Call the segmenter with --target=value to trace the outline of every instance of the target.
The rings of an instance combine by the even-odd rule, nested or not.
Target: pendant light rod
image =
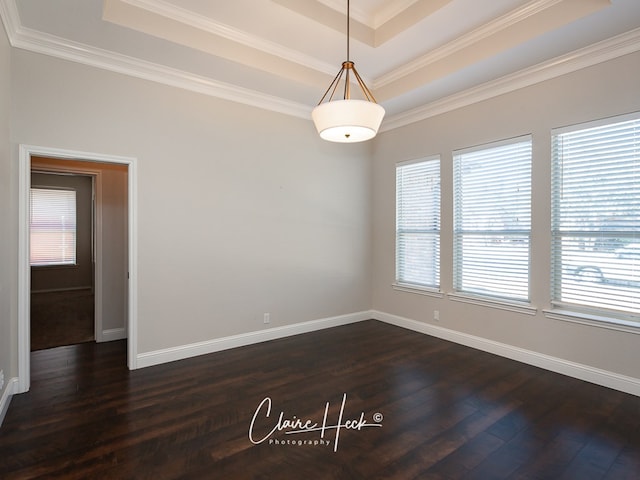
[[[341,68],[334,78],[318,103],[318,105],[322,104],[328,95],[328,101],[332,101],[343,75],[345,76],[344,82],[343,99],[351,99],[351,70],[367,101],[377,103],[375,98],[357,71],[354,64],[350,59],[350,1],[347,0],[347,45],[346,50],[347,56],[347,60],[342,63]]]
[[[350,0],[347,0],[347,10],[346,27],[347,39],[346,62],[351,65],[346,71],[344,93],[343,99],[350,99],[350,69],[353,68],[353,64],[350,60]],[[345,67],[345,63],[343,63],[342,68],[344,71]]]
[[[350,58],[350,0],[347,0],[346,31],[347,36],[346,51],[346,59],[342,64],[339,71],[312,112],[312,117],[318,132],[323,139],[334,142],[349,143],[364,141],[375,137],[385,114],[384,108],[378,105],[373,95],[360,76]],[[365,99],[351,99],[351,89],[352,73]],[[341,81],[344,81],[343,99],[333,99],[339,87]]]
[[[350,62],[350,0],[347,0],[347,23],[346,27],[347,37],[347,43],[346,60]]]

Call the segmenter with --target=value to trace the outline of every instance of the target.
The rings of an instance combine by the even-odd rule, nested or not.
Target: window
[[[74,265],[76,261],[76,192],[72,190],[32,188],[30,192],[30,262],[32,266],[61,265]]]
[[[440,157],[432,157],[426,160],[398,164],[396,171],[396,283],[435,288],[439,288],[440,273]]]
[[[531,222],[531,136],[509,140],[454,152],[454,287],[457,292],[516,301],[529,301],[529,277]]]
[[[553,179],[552,190],[552,302],[556,306],[613,317],[638,320],[640,309],[640,113],[633,115],[554,130],[552,134]]]

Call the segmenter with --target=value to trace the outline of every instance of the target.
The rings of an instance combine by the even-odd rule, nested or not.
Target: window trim
[[[543,312],[546,318],[553,320],[557,320],[571,323],[575,323],[590,326],[640,335],[640,325],[636,322],[632,320],[626,320],[619,318],[593,314],[574,310],[570,310],[566,308],[555,307],[550,309],[544,309]]]
[[[397,281],[392,284],[392,288],[397,291],[408,293],[417,294],[437,298],[444,298],[444,293],[440,288],[421,286],[417,284],[413,284],[400,282]]]
[[[395,210],[394,214],[395,218],[394,247],[394,281],[392,285],[395,290],[442,298],[441,285],[441,249],[442,227],[441,223],[442,215],[442,155],[438,154],[433,154],[427,156],[409,160],[397,162],[395,166]],[[425,163],[437,162],[438,174],[438,180],[440,183],[440,190],[438,200],[438,230],[431,233],[437,234],[438,250],[438,274],[436,279],[437,285],[432,285],[408,282],[400,279],[398,273],[399,269],[398,240],[398,191],[397,187],[398,177],[398,171],[403,167]]]
[[[523,301],[521,302],[499,297],[482,296],[458,292],[452,292],[447,295],[449,299],[456,302],[471,304],[523,314],[530,315],[536,315],[538,310],[537,307],[533,306],[529,301]]]
[[[546,318],[577,323],[636,334],[640,334],[640,315],[626,311],[609,309],[602,307],[566,302],[556,298],[559,294],[556,282],[556,263],[561,261],[554,258],[553,246],[555,239],[554,209],[558,208],[554,201],[556,194],[554,183],[556,182],[554,177],[557,166],[554,150],[555,137],[561,135],[635,120],[640,121],[640,111],[637,111],[564,126],[551,129],[549,138],[551,149],[550,153],[551,165],[551,198],[549,219],[550,229],[550,283],[549,296],[550,308],[543,310]],[[621,232],[622,237],[630,232]]]
[[[453,197],[452,210],[453,218],[452,231],[453,271],[452,286],[453,290],[448,297],[453,300],[504,309],[527,313],[530,311],[531,306],[531,276],[532,254],[533,222],[533,133],[522,135],[455,150],[452,153],[453,169],[452,190]],[[459,289],[462,281],[458,276],[461,253],[458,243],[458,236],[462,234],[456,229],[457,210],[456,206],[457,188],[457,178],[458,158],[464,155],[490,149],[498,148],[528,141],[531,153],[529,170],[529,230],[491,230],[485,231],[479,230],[473,231],[473,235],[486,233],[504,236],[517,235],[528,235],[527,293],[526,298],[521,299],[492,293],[484,295],[475,292]],[[518,308],[511,308],[522,304],[526,308],[522,311]]]
[[[30,214],[29,219],[29,239],[30,243],[29,252],[29,262],[30,268],[41,270],[60,269],[74,269],[78,268],[77,221],[77,191],[73,187],[41,185],[33,185],[30,187],[29,198],[29,210]],[[64,262],[32,263],[31,253],[32,255],[31,240],[34,229],[31,220],[31,215],[33,211],[33,202],[32,198],[34,190],[60,191],[71,192],[74,194],[74,221],[75,225],[74,230],[74,237],[73,246],[74,252],[73,257],[73,261]]]

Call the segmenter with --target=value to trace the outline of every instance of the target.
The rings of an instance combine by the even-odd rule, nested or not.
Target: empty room
[[[0,0],[0,479],[58,478],[173,479],[637,479],[640,463],[640,1],[623,0]]]

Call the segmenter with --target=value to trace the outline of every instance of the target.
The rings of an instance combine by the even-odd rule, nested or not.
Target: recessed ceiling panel
[[[13,46],[173,85],[299,116],[307,116],[347,57],[346,0],[0,0],[0,14]],[[493,84],[495,95],[506,91],[504,84],[523,85],[522,75],[545,79],[540,71],[563,73],[640,49],[640,0],[350,0],[350,57],[376,97],[389,112],[385,122],[394,125],[421,112],[443,112],[443,105],[485,97]]]

